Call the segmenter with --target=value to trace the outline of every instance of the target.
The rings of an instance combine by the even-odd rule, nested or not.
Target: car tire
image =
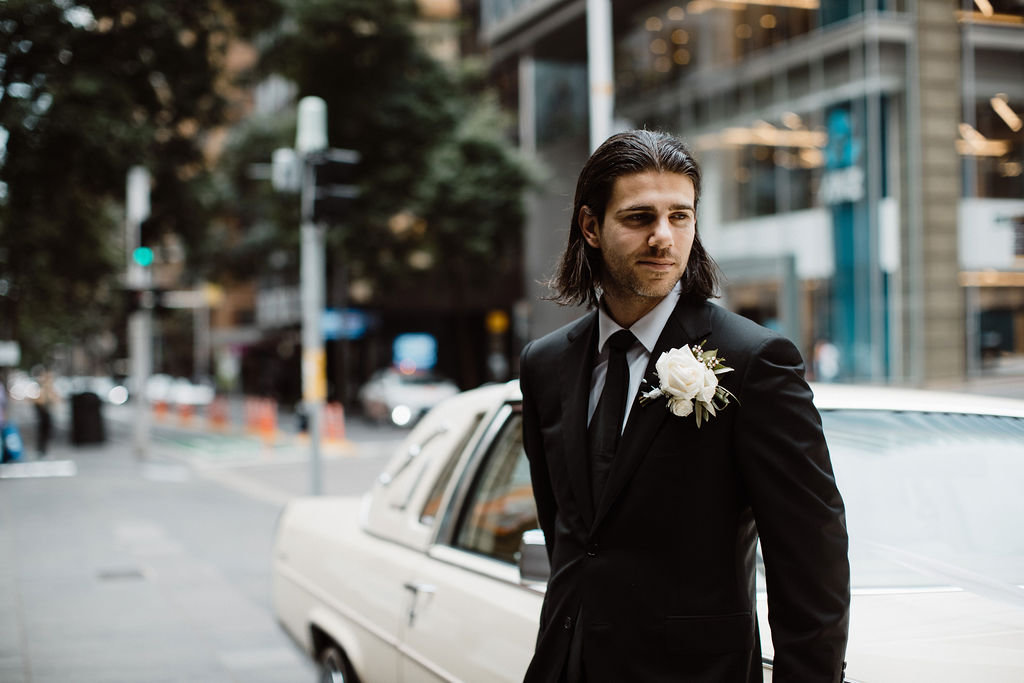
[[[328,645],[321,653],[319,658],[320,670],[320,683],[358,683],[347,657],[339,648],[333,645]]]

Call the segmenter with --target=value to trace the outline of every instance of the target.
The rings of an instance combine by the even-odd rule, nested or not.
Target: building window
[[[721,150],[726,182],[732,190],[722,208],[724,220],[731,221],[808,209],[818,205],[818,190],[824,159],[823,149],[826,138],[819,113],[801,115],[790,111],[778,121],[755,121],[748,126],[727,128],[720,133],[702,137],[697,142],[698,152],[716,148]]]
[[[987,198],[1018,199],[1024,195],[1024,99],[1010,97],[1003,93],[993,93],[991,97],[981,99],[976,103],[974,126],[966,122],[961,124],[957,148],[963,160],[965,176],[964,195]]]

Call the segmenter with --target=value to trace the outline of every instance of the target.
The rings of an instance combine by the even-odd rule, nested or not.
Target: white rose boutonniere
[[[688,345],[662,353],[655,365],[659,383],[658,387],[641,394],[640,400],[641,406],[664,395],[667,401],[667,408],[675,415],[684,417],[694,413],[698,428],[736,397],[718,383],[718,375],[731,372],[732,368],[725,366],[722,359],[717,357],[717,350],[704,351],[702,343],[692,348]]]

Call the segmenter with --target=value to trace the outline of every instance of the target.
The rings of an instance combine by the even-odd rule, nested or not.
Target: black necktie
[[[630,330],[620,330],[611,336],[606,343],[610,351],[605,384],[590,424],[588,431],[591,462],[592,494],[595,507],[599,503],[602,491],[618,444],[626,403],[629,380],[629,371],[625,354],[637,339]]]

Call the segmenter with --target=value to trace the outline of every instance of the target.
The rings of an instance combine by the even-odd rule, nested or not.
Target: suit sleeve
[[[552,555],[555,536],[555,520],[557,509],[553,493],[544,450],[538,411],[538,399],[530,375],[532,369],[528,357],[533,342],[525,346],[522,352],[520,365],[521,371],[520,386],[523,399],[523,415],[522,420],[524,449],[529,462],[533,493],[537,509],[539,524],[545,535],[547,552],[550,562]]]
[[[767,584],[769,620],[775,653],[773,676],[774,683],[842,681],[849,625],[850,579],[844,505],[835,480],[825,439],[809,386],[804,382],[802,358],[793,344],[783,337],[771,337],[754,353],[744,377],[737,429],[738,457],[761,541]]]

